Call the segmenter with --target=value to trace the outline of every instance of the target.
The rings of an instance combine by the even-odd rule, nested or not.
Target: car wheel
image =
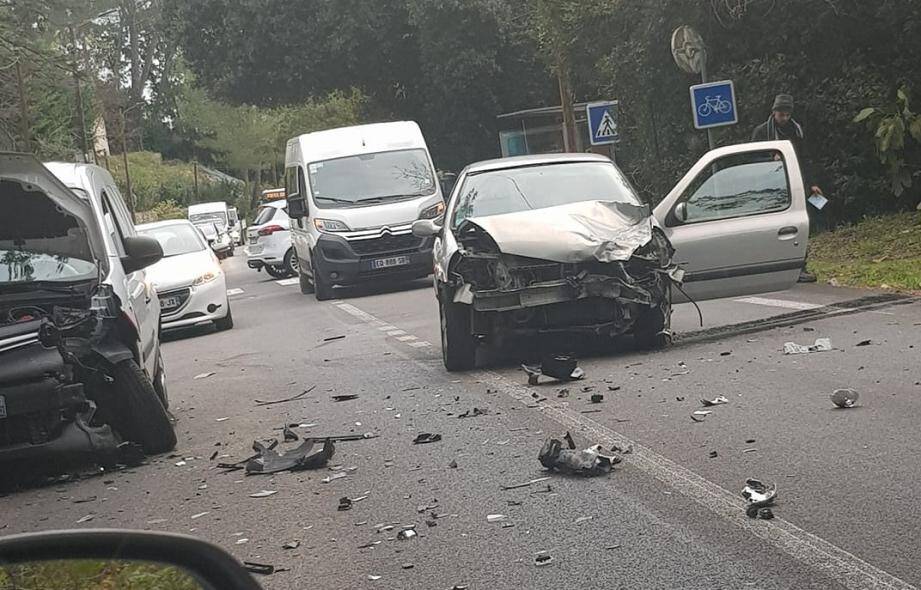
[[[671,302],[667,299],[658,306],[643,309],[639,314],[634,324],[633,332],[636,348],[642,350],[658,350],[667,347],[671,342],[670,328]]]
[[[298,276],[299,280],[299,285],[301,293],[306,295],[314,293],[314,288],[306,272],[306,265],[302,260],[299,264]]]
[[[133,359],[117,363],[111,372],[113,382],[110,386],[110,395],[113,408],[111,424],[123,439],[139,444],[147,455],[166,452],[175,448],[177,441],[176,435],[168,414],[151,382]]]
[[[157,372],[153,381],[153,386],[159,398],[161,403],[165,409],[169,410],[169,400],[165,369],[162,357],[162,353],[158,353]]]
[[[284,257],[284,266],[287,270],[287,274],[291,277],[298,276],[298,261],[293,249],[293,248],[287,251]]]
[[[265,265],[265,269],[268,274],[272,277],[276,279],[281,279],[288,278],[287,271],[284,267],[273,266],[269,265]]]
[[[235,254],[235,247],[233,246],[232,245],[230,249],[228,252],[227,256],[229,257],[233,257]]]
[[[214,321],[213,323],[218,331],[224,331],[232,329],[234,327],[234,323],[231,309],[228,301],[227,306],[227,315],[224,317]]]
[[[452,372],[469,370],[475,368],[476,358],[477,341],[470,332],[470,318],[471,312],[469,306],[448,301],[442,296],[439,300],[440,321],[443,362],[447,370]]]

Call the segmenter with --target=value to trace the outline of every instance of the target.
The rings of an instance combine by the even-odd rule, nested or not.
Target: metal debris
[[[192,378],[195,380],[200,380],[208,378],[216,374],[215,372],[205,372],[207,373],[202,373],[197,375]]]
[[[846,409],[854,407],[859,399],[859,395],[856,390],[849,388],[838,389],[833,392],[830,399],[837,407]]]
[[[277,572],[288,571],[287,568],[281,568],[273,565],[247,561],[243,561],[243,565],[246,570],[252,573],[260,575],[271,575]]]
[[[801,345],[791,342],[785,343],[783,349],[784,354],[802,354],[816,352],[822,352],[829,351],[833,349],[830,338],[817,338],[813,345]]]
[[[271,446],[267,446],[258,441],[254,441],[253,448],[257,454],[246,461],[245,468],[247,474],[270,474],[285,471],[296,471],[321,468],[325,466],[334,453],[335,447],[331,439],[326,439],[321,449],[311,453],[317,441],[311,438],[303,441],[301,445],[282,454],[275,452]]]
[[[869,339],[858,342],[855,346],[859,347],[868,346],[872,344],[872,339]]]
[[[702,398],[701,397],[700,402],[704,407],[717,406],[715,405],[727,404],[729,400],[724,396],[722,395],[712,399],[713,400]]]
[[[278,493],[277,491],[273,490],[263,490],[249,495],[249,497],[254,498],[264,498],[272,496]]]
[[[528,487],[534,484],[549,480],[551,477],[542,477],[540,478],[533,479],[527,482],[520,483],[507,485],[502,485],[501,488],[503,490],[508,490],[517,489],[521,488]]]
[[[95,515],[93,514],[89,514],[82,517],[75,522],[78,524],[80,524],[88,522],[94,519]]]
[[[755,479],[747,479],[746,486],[742,489],[741,494],[747,501],[746,514],[751,518],[756,518],[760,509],[772,505],[776,499],[777,493],[776,484],[769,487],[760,481]]]
[[[413,444],[424,444],[437,442],[442,440],[441,434],[421,433],[413,440]]]
[[[562,441],[550,438],[546,441],[541,450],[538,457],[540,462],[546,469],[559,471],[565,473],[587,476],[595,476],[609,473],[614,465],[621,462],[621,457],[604,454],[600,445],[595,445],[580,451],[572,449],[564,449]],[[572,445],[571,438],[568,442]]]
[[[312,385],[312,386],[305,390],[303,392],[292,397],[278,400],[265,401],[257,399],[254,400],[257,406],[262,406],[278,404],[296,401],[302,398],[308,394],[316,388],[316,385]]]

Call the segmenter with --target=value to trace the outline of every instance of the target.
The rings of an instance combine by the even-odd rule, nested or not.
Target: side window
[[[104,189],[101,194],[101,199],[106,232],[109,234],[115,246],[117,255],[121,257],[125,256],[124,245],[124,239],[125,235],[120,225],[114,209],[113,204],[107,192]]]
[[[791,205],[791,194],[785,161],[779,151],[761,151],[731,155],[717,160],[703,171],[686,190],[678,205],[684,204],[684,220],[671,219],[669,225],[685,224],[726,219],[785,210]]]
[[[108,187],[107,191],[110,196],[112,207],[118,223],[124,237],[131,237],[136,236],[136,229],[131,215],[123,199],[115,187]]]
[[[302,194],[299,189],[298,180],[298,175],[299,167],[290,167],[285,169],[285,189],[287,198],[297,198]]]

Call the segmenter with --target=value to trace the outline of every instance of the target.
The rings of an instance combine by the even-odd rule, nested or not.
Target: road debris
[[[284,442],[294,442],[299,440],[300,436],[288,427],[287,423],[283,428],[283,434]]]
[[[417,537],[417,533],[414,529],[415,524],[411,526],[401,529],[398,533],[396,538],[399,540],[410,540]]]
[[[337,511],[347,511],[352,509],[353,505],[352,500],[348,497],[340,497]]]
[[[323,483],[330,483],[333,481],[347,477],[348,474],[345,472],[336,472],[324,478],[320,481]]]
[[[242,539],[238,539],[235,543],[237,545],[241,545],[245,544],[249,542],[249,539],[247,538],[240,538]]]
[[[94,519],[95,515],[93,514],[89,514],[82,517],[76,521],[76,524],[80,524],[88,522]]]
[[[243,561],[243,565],[246,570],[257,575],[271,575],[278,572],[288,571],[287,568],[280,568],[273,565],[247,561]]]
[[[549,565],[552,561],[552,556],[545,552],[541,552],[536,555],[534,562],[536,566],[544,566]]]
[[[209,511],[199,513],[195,514],[190,517],[191,520],[196,520],[200,518],[205,516],[211,512]]]
[[[729,356],[733,353],[730,351],[722,351],[721,353],[720,351],[720,356]]]
[[[590,399],[591,403],[596,403],[594,404],[601,403],[604,399],[604,395],[600,393],[595,393],[591,395]]]
[[[253,399],[257,406],[261,406],[272,405],[290,402],[299,400],[313,391],[316,387],[316,385],[312,385],[312,386],[300,393],[292,397],[278,400],[262,401],[264,400]]]
[[[855,346],[859,347],[868,346],[872,344],[872,339],[869,339],[858,342]]]
[[[718,456],[718,452],[714,450],[709,452],[709,458],[717,458]]]
[[[331,399],[335,402],[341,402],[353,400],[358,399],[358,394],[340,394],[331,396]]]
[[[382,578],[382,576],[369,574],[367,577],[369,581],[374,581],[378,580]]]
[[[423,433],[419,433],[413,441],[413,444],[424,444],[437,442],[442,440],[441,434]]]
[[[559,398],[565,398],[569,397],[569,393],[570,393],[568,388],[563,388],[558,391],[557,396]]]
[[[834,391],[830,398],[833,403],[838,407],[844,409],[853,408],[856,404],[859,398],[859,394],[856,390],[849,388],[839,389]]]
[[[755,479],[747,479],[746,486],[742,489],[741,494],[747,501],[746,513],[750,518],[754,518],[758,517],[759,510],[773,504],[777,495],[777,491],[776,484],[769,487],[760,481]]]
[[[574,522],[574,524],[581,524],[581,523],[589,521],[593,519],[593,516],[581,516],[583,517],[578,517]]]
[[[521,368],[527,374],[529,385],[538,385],[540,376],[546,376],[561,381],[567,381],[578,380],[584,378],[584,371],[577,366],[577,360],[573,357],[565,355],[553,355],[543,358],[539,365],[532,365],[522,364]]]
[[[458,462],[457,464],[456,460],[452,460],[449,464],[449,468],[456,469],[458,466]]]
[[[193,377],[193,380],[200,380],[208,378],[216,374],[215,372],[205,372],[207,373],[202,373],[197,375]]]
[[[502,522],[506,521],[509,517],[507,515],[499,514],[488,514],[487,517],[487,522],[491,523]]]
[[[474,417],[484,415],[488,413],[487,410],[475,407],[471,410],[466,411],[462,414],[458,414],[457,418],[463,418]]]
[[[705,407],[709,407],[723,404],[727,404],[729,401],[726,397],[722,395],[712,399],[713,400],[702,398],[700,399],[700,403]]]
[[[293,540],[282,545],[282,548],[286,550],[290,550],[297,549],[300,545],[300,541],[298,540]]]
[[[833,349],[830,338],[817,338],[813,345],[800,345],[793,342],[788,342],[783,345],[783,353],[787,355],[794,354],[802,354],[816,352],[822,352],[829,351]]]
[[[278,493],[276,490],[263,490],[249,495],[250,498],[264,498],[272,496]]]
[[[771,508],[765,507],[758,510],[758,518],[768,520],[775,518]]]
[[[401,566],[402,569],[407,570],[412,569],[414,568],[414,564],[410,563],[403,563]]]
[[[245,467],[247,475],[256,474],[270,474],[285,471],[296,471],[321,468],[325,466],[334,453],[335,449],[332,439],[326,439],[321,449],[311,454],[317,440],[311,438],[303,441],[301,445],[282,454],[277,453],[272,446],[266,446],[255,440],[252,447],[257,454],[246,461]]]
[[[336,336],[328,337],[323,339],[322,342],[329,342],[346,338],[346,335],[338,335]]]
[[[503,485],[501,487],[502,490],[508,490],[517,489],[521,488],[528,487],[534,484],[549,480],[551,477],[541,477],[525,482],[515,484]]]
[[[539,461],[546,469],[559,471],[564,473],[587,476],[595,476],[609,473],[614,465],[621,462],[621,457],[603,454],[601,445],[595,445],[580,451],[575,450],[573,439],[567,437],[568,449],[563,449],[563,442],[558,439],[548,439],[544,444],[538,456]]]

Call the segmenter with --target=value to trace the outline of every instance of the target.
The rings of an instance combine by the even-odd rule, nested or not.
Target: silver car
[[[796,282],[805,257],[809,231],[805,195],[797,157],[790,142],[764,142],[719,148],[705,155],[653,210],[644,205],[624,175],[609,158],[591,154],[561,154],[519,157],[475,163],[462,171],[441,219],[415,221],[412,232],[419,237],[434,237],[435,288],[440,310],[443,361],[450,371],[473,368],[478,344],[489,341],[500,344],[508,336],[568,332],[613,337],[631,332],[640,348],[656,348],[670,343],[671,302],[687,298],[698,300],[788,289]]]

